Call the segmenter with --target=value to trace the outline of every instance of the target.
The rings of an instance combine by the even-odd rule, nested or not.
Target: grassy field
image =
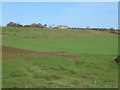
[[[33,55],[5,56],[3,54],[3,87],[12,88],[12,87],[25,88],[114,88],[118,87],[118,66],[114,61],[118,53],[118,38],[117,34],[110,33],[106,32],[97,31],[81,30],[75,30],[67,29],[69,30],[49,29],[27,28],[19,28],[3,27],[2,31],[3,39],[2,37],[3,42],[2,45],[5,46],[24,49],[29,50],[41,52],[48,52],[63,51],[68,53],[69,55],[74,56],[74,58],[56,55]]]

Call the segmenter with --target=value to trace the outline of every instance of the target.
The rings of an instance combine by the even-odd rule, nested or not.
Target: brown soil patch
[[[57,52],[40,52],[29,50],[17,48],[10,47],[2,46],[2,55],[8,55],[6,56],[13,55],[21,55],[34,54],[52,54],[50,55],[55,54],[59,54],[68,53],[66,52],[61,51]]]
[[[23,37],[26,38],[38,38],[36,37],[32,37],[28,36],[30,37]]]
[[[69,55],[68,53],[63,51],[55,52],[40,52],[29,50],[17,48],[9,47],[5,46],[1,46],[3,47],[0,47],[0,52],[2,49],[2,55],[5,56],[10,56],[23,55],[36,55],[40,54],[51,55],[55,55],[64,56],[70,58],[74,58],[74,56],[73,55]],[[1,52],[0,54],[1,56]]]

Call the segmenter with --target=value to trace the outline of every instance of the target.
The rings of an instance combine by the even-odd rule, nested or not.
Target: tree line
[[[42,25],[41,23],[35,23],[28,25],[24,25],[12,22],[10,22],[5,26],[10,27],[28,27],[41,28],[47,28],[47,24]]]
[[[104,31],[116,34],[119,34],[120,32],[120,30],[112,28],[107,29],[105,28],[71,28],[71,29],[84,30],[89,30],[100,31]]]

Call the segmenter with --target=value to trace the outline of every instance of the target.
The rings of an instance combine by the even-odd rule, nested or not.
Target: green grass
[[[117,39],[111,38],[54,38],[40,39],[36,38],[38,39],[21,39],[15,38],[9,39],[3,38],[3,45],[5,46],[9,46],[18,48],[29,49],[35,51],[65,51],[69,53],[78,54],[87,54],[85,53],[92,54],[116,54],[118,53],[118,49],[117,45],[118,45]]]
[[[73,88],[74,87],[87,88],[91,87],[98,88],[103,87],[108,88],[112,87],[113,88],[117,87],[118,77],[117,78],[118,73],[117,72],[118,68],[115,62],[113,62],[113,60],[115,56],[103,55],[102,56],[98,55],[86,55],[81,55],[76,59],[75,60],[63,57],[64,56],[46,55],[25,55],[23,56],[3,56],[3,65],[3,87],[16,87],[20,88],[21,87],[25,88],[26,87],[30,87],[34,88],[37,87],[39,88],[44,87],[49,88],[57,87],[64,88],[69,87]]]
[[[87,54],[85,53],[94,54],[117,54],[118,52],[118,36],[114,34],[106,32],[95,31],[85,30],[87,31],[81,30],[59,30],[45,29],[27,28],[10,28],[7,27],[3,28],[3,45],[5,46],[9,46],[19,48],[28,49],[36,51],[64,51],[75,54],[83,54],[81,53]],[[25,37],[37,37],[35,38],[23,38]]]
[[[44,51],[42,52],[49,51],[47,52],[54,51],[65,51],[72,55],[76,56],[76,58],[75,59],[69,58],[63,56],[49,55],[33,55],[11,56],[3,56],[3,87],[15,87],[22,88],[20,87],[26,88],[24,87],[35,88],[58,88],[56,87],[63,88],[96,88],[116,88],[118,84],[118,67],[114,60],[118,53],[118,37],[116,34],[105,32],[98,31],[80,30],[75,30],[67,29],[69,30],[50,29],[28,28],[18,28],[4,27],[2,31],[3,35],[2,41],[3,40],[2,46],[7,46],[25,49],[36,51]]]

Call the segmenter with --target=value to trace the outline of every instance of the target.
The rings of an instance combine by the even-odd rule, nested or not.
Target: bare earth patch
[[[62,51],[54,52],[40,52],[29,50],[17,48],[9,47],[5,46],[1,46],[3,47],[0,47],[0,52],[2,49],[2,55],[5,56],[10,56],[23,55],[37,55],[41,54],[50,55],[55,55],[64,56],[69,58],[73,58],[76,56],[71,55],[66,52]]]

